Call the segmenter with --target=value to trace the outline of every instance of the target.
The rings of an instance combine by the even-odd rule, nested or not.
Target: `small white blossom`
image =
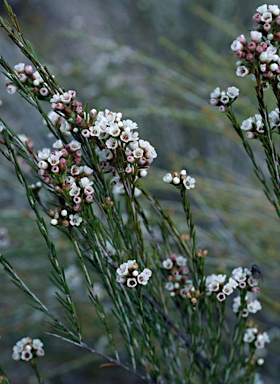
[[[72,213],[70,216],[69,214],[70,224],[73,226],[79,226],[83,220],[82,217],[81,217],[77,214],[73,215]]]
[[[171,183],[173,179],[173,178],[171,174],[172,173],[168,173],[163,177],[163,181],[167,183]]]

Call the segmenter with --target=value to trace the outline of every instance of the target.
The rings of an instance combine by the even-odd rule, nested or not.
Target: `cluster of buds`
[[[80,225],[81,219],[77,213],[83,210],[83,205],[92,203],[94,194],[93,182],[88,178],[94,171],[86,165],[81,165],[81,145],[78,141],[74,140],[67,144],[63,144],[62,140],[57,140],[53,145],[54,151],[46,148],[38,152],[38,174],[44,178],[44,182],[53,187],[55,192],[64,199],[65,205],[59,209],[57,213],[52,214],[52,225],[63,224],[64,226],[73,225]]]
[[[167,183],[175,185],[177,187],[185,189],[190,189],[195,188],[195,184],[196,180],[187,174],[186,170],[181,170],[180,173],[174,172],[173,175],[171,173],[167,173],[163,178],[163,181]]]
[[[264,82],[272,82],[276,81],[276,86],[279,82],[278,75],[280,72],[280,59],[277,53],[280,39],[280,8],[276,5],[266,5],[266,4],[257,8],[257,12],[252,18],[257,22],[254,26],[255,30],[251,31],[250,34],[251,39],[248,42],[244,35],[238,36],[231,45],[231,48],[235,53],[238,60],[236,72],[237,76],[243,77],[256,70],[261,72],[261,80]]]
[[[6,89],[9,94],[14,94],[20,88],[16,85],[18,81],[26,86],[30,88],[31,92],[41,99],[48,99],[51,92],[48,85],[41,76],[38,71],[34,71],[33,67],[30,65],[25,65],[24,63],[20,63],[14,66],[14,72],[11,77],[6,79]]]
[[[29,337],[25,337],[18,341],[14,347],[13,346],[13,351],[12,358],[15,360],[29,361],[30,360],[37,357],[41,357],[45,354],[42,341],[39,339],[33,339]]]
[[[116,281],[119,283],[127,285],[129,288],[133,288],[137,286],[137,284],[143,285],[147,285],[148,281],[152,275],[152,271],[150,269],[146,268],[141,272],[139,272],[139,266],[136,261],[137,260],[128,260],[128,261],[122,264],[117,268],[116,273],[117,274]]]
[[[225,90],[221,91],[219,87],[218,87],[210,94],[210,98],[209,103],[212,105],[217,106],[220,112],[225,112],[232,104],[237,98],[239,95],[239,89],[233,86],[229,87]]]
[[[164,260],[162,263],[163,268],[167,270],[168,274],[167,277],[167,281],[169,281],[165,284],[165,288],[169,291],[171,297],[178,295],[183,298],[188,297],[190,290],[193,289],[193,285],[192,281],[188,279],[188,275],[187,260],[185,257],[176,255],[171,253],[170,258]]]
[[[243,341],[246,343],[251,343],[249,344],[254,345],[254,348],[259,349],[263,349],[265,346],[265,344],[270,342],[270,339],[268,334],[266,333],[268,332],[262,332],[264,333],[259,332],[258,328],[254,327],[248,327],[245,332],[243,337]]]
[[[226,283],[227,277],[225,274],[213,274],[206,277],[205,285],[206,287],[206,294],[209,295],[215,293],[218,300],[223,302],[226,298],[226,297],[232,294],[236,288],[243,290],[245,289],[247,293],[257,294],[260,290],[259,291],[258,283],[260,276],[256,272],[256,267],[252,266],[252,269],[245,268],[239,267],[234,269],[230,278]],[[240,305],[240,296],[236,299],[236,303],[234,307],[234,312],[238,312],[238,309]],[[249,312],[253,312],[250,309]],[[256,299],[255,301],[259,303]]]

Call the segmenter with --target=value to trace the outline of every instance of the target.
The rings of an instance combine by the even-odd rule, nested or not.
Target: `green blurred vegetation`
[[[219,270],[229,271],[236,266],[249,266],[256,262],[264,275],[260,299],[263,305],[260,315],[254,316],[264,328],[279,336],[279,226],[276,215],[263,194],[241,145],[224,116],[208,105],[209,93],[217,86],[224,87],[234,85],[240,88],[241,95],[235,106],[241,121],[257,113],[253,85],[249,78],[241,79],[235,76],[235,59],[229,47],[236,36],[247,31],[253,24],[251,17],[257,5],[255,1],[207,0],[200,1],[168,0],[164,4],[159,0],[79,1],[15,0],[10,2],[14,7],[23,29],[41,59],[67,88],[77,90],[78,98],[96,108],[109,108],[137,121],[142,133],[156,148],[159,156],[145,183],[164,203],[183,232],[185,225],[176,191],[161,181],[165,172],[186,168],[191,175],[197,179],[197,187],[191,194],[194,219],[198,226],[198,246],[209,249],[208,265],[209,273]],[[46,357],[39,362],[47,383],[88,383],[91,376],[94,383],[108,383],[121,380],[125,383],[136,383],[131,376],[113,367],[99,368],[102,363],[94,357],[43,334],[46,326],[43,317],[24,302],[24,298],[1,269],[0,273],[2,292],[0,319],[0,363],[6,367],[13,383],[33,382],[27,365],[11,361],[11,349],[17,340],[29,334],[43,339],[46,344]],[[1,199],[0,226],[8,230],[9,243],[0,249],[36,292],[58,311],[50,281],[47,251],[34,222],[23,193],[9,164],[0,158],[0,189]],[[48,145],[41,118],[20,100],[18,95],[6,95],[4,80],[1,89],[2,108],[1,114],[16,131],[31,136],[38,148]],[[268,346],[267,362],[261,370],[266,383],[276,383],[279,358],[275,341]],[[92,340],[102,343],[102,337],[95,323],[89,301],[81,300],[79,305],[86,327],[92,331]],[[13,64],[24,60],[2,33],[0,42],[1,54]],[[75,265],[74,257],[65,240],[54,232],[65,265]],[[81,283],[78,279],[76,290],[77,297],[85,298]],[[258,143],[255,144],[260,163],[264,163]],[[268,104],[273,107],[272,97]]]

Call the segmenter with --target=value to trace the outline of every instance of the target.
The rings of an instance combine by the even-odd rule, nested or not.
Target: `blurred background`
[[[26,38],[30,40],[42,63],[46,65],[66,89],[75,89],[79,100],[89,103],[91,107],[123,112],[125,117],[137,121],[141,137],[150,141],[156,148],[158,156],[145,183],[169,210],[182,230],[185,224],[181,215],[178,192],[162,182],[162,177],[165,173],[185,168],[191,176],[197,178],[197,187],[191,194],[194,219],[198,227],[198,246],[208,249],[207,272],[229,271],[236,266],[250,267],[254,262],[260,266],[264,279],[261,285],[262,312],[254,316],[262,330],[268,330],[272,341],[268,346],[266,363],[260,370],[264,383],[275,384],[279,376],[279,293],[279,221],[263,193],[241,144],[223,114],[208,105],[209,94],[217,87],[237,86],[242,94],[234,106],[240,121],[258,112],[251,79],[238,79],[235,74],[235,58],[230,49],[231,42],[241,33],[246,34],[253,26],[252,15],[260,4],[254,0],[119,0],[10,0]],[[0,317],[0,364],[6,368],[13,384],[36,382],[28,364],[11,361],[12,346],[24,336],[41,337],[46,345],[46,356],[38,361],[47,384],[97,383],[137,383],[136,379],[113,367],[99,368],[103,362],[71,345],[64,344],[44,334],[46,327],[43,316],[26,303],[24,295],[12,284],[8,276],[0,269],[1,288]],[[41,239],[23,191],[7,161],[0,157],[0,250],[42,299],[46,301],[54,311],[58,311],[49,277],[49,266],[46,247]],[[17,132],[30,136],[37,148],[50,145],[41,117],[17,95],[7,95],[5,87],[4,75],[0,84],[1,116]],[[76,294],[80,299],[79,309],[84,323],[90,330],[90,341],[102,350],[106,344],[92,317],[73,254],[67,243],[54,230],[60,254],[66,265]],[[26,61],[1,29],[0,53],[11,65]],[[260,163],[266,171],[259,144],[253,142]],[[268,104],[275,108],[268,90]]]

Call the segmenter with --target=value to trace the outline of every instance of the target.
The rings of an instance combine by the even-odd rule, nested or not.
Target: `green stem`
[[[37,364],[36,363],[35,359],[34,358],[30,360],[31,365],[35,372],[38,379],[39,384],[44,384],[44,382],[40,372]]]

